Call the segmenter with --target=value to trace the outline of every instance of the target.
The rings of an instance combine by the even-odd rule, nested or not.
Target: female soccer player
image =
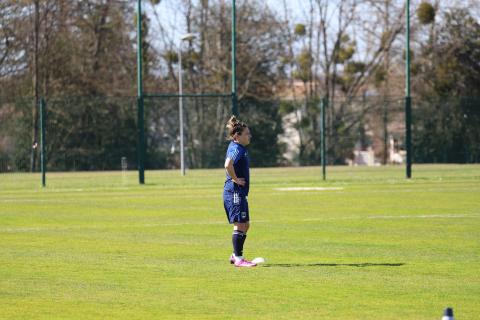
[[[231,140],[227,150],[225,163],[226,175],[223,196],[225,210],[229,223],[234,225],[232,239],[233,247],[234,251],[230,258],[230,263],[238,267],[253,267],[257,265],[243,258],[243,248],[249,226],[249,214],[247,198],[249,190],[249,164],[248,153],[246,147],[250,142],[251,136],[249,129],[246,124],[237,120],[235,116],[232,116],[226,126],[228,129],[228,139]]]

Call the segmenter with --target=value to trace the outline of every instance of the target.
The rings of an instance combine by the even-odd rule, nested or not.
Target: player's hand
[[[237,184],[243,187],[243,185],[244,187],[246,183],[244,178],[237,178],[233,181]]]

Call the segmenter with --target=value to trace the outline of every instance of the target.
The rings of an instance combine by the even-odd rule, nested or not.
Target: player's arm
[[[236,176],[233,164],[233,160],[227,157],[226,161],[224,166],[227,172],[232,179],[233,182],[241,186],[245,186],[245,179],[243,178],[239,178]]]

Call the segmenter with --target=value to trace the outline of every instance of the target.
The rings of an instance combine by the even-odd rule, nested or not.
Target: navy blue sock
[[[243,237],[241,237],[241,242],[242,254],[243,256],[243,249],[244,245],[247,235],[246,233],[243,233]]]
[[[243,246],[246,238],[246,234],[241,231],[237,230],[235,230],[232,235],[232,242],[235,256],[242,256],[243,254]]]

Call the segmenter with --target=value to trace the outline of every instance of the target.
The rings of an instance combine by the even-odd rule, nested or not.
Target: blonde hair
[[[237,134],[241,135],[243,131],[248,126],[246,124],[240,121],[234,116],[232,116],[228,121],[226,125],[226,127],[228,130],[228,135],[227,139],[229,140],[233,140],[235,135],[236,134]]]

